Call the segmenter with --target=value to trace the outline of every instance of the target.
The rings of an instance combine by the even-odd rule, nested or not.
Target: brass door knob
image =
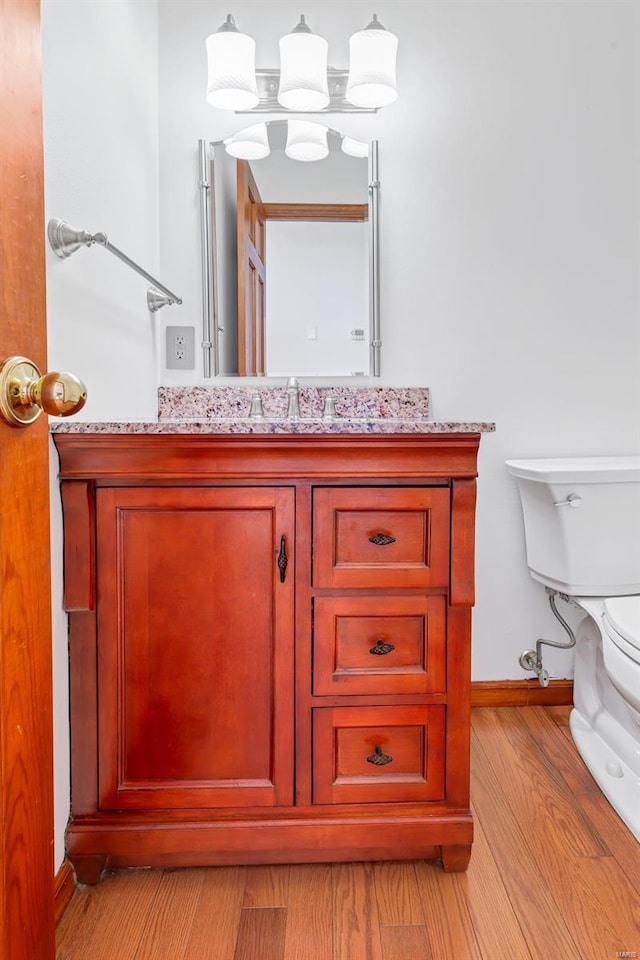
[[[53,416],[62,417],[68,416],[81,410],[86,401],[87,393],[85,385],[73,374],[61,372],[51,372],[42,376],[37,366],[25,357],[14,356],[5,360],[0,366],[0,414],[5,421],[13,426],[27,426],[34,422],[43,411]]]

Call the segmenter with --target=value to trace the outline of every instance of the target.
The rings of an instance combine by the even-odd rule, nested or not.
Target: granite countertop
[[[491,422],[434,420],[430,418],[430,396],[428,388],[356,387],[299,387],[300,419],[286,418],[287,390],[283,387],[161,387],[158,393],[158,419],[154,421],[104,422],[51,421],[51,431],[62,433],[108,434],[189,434],[234,435],[373,434],[485,433],[495,431],[495,425]],[[264,419],[249,418],[248,414],[252,399],[258,393],[264,410]],[[325,396],[331,396],[335,399],[336,417],[330,420],[321,418]]]
[[[246,418],[236,419],[186,420],[182,419],[155,421],[77,422],[52,421],[51,432],[60,433],[108,434],[203,434],[218,435],[241,434],[249,435],[266,434],[278,435],[307,434],[403,434],[482,433],[495,431],[495,424],[486,422],[462,422],[450,421],[383,419],[376,420],[340,419],[329,421],[318,419],[278,420],[265,419],[261,421]]]

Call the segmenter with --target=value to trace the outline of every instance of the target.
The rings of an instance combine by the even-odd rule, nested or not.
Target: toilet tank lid
[[[514,476],[545,483],[579,482],[584,483],[619,482],[640,482],[640,455],[621,455],[616,456],[507,460],[506,465],[508,470]]]
[[[618,634],[636,648],[640,648],[640,595],[607,598],[604,603],[604,614],[605,618]]]

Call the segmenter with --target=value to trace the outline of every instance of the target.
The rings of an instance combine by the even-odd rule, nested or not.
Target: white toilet
[[[632,833],[640,840],[640,456],[511,460],[506,467],[517,480],[523,511],[528,565],[532,576],[550,589],[571,598],[587,615],[577,629],[574,687],[574,707],[569,721],[573,738],[595,780]]]

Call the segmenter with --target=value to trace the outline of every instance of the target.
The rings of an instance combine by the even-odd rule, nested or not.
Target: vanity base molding
[[[81,882],[96,883],[106,867],[180,866],[399,859],[440,859],[445,870],[466,870],[473,836],[469,797],[471,607],[474,601],[474,530],[476,459],[480,434],[275,437],[98,434],[56,433],[64,514],[65,608],[69,612],[72,808],[67,835],[68,856]]]
[[[128,867],[187,867],[223,865],[440,859],[446,871],[466,870],[470,858],[473,828],[470,814],[434,816],[393,817],[378,814],[369,818],[337,818],[280,821],[268,820],[248,820],[143,824],[119,821],[115,824],[72,822],[67,833],[68,853],[80,883],[96,883],[105,870]],[[446,845],[441,844],[444,835],[449,839]]]

